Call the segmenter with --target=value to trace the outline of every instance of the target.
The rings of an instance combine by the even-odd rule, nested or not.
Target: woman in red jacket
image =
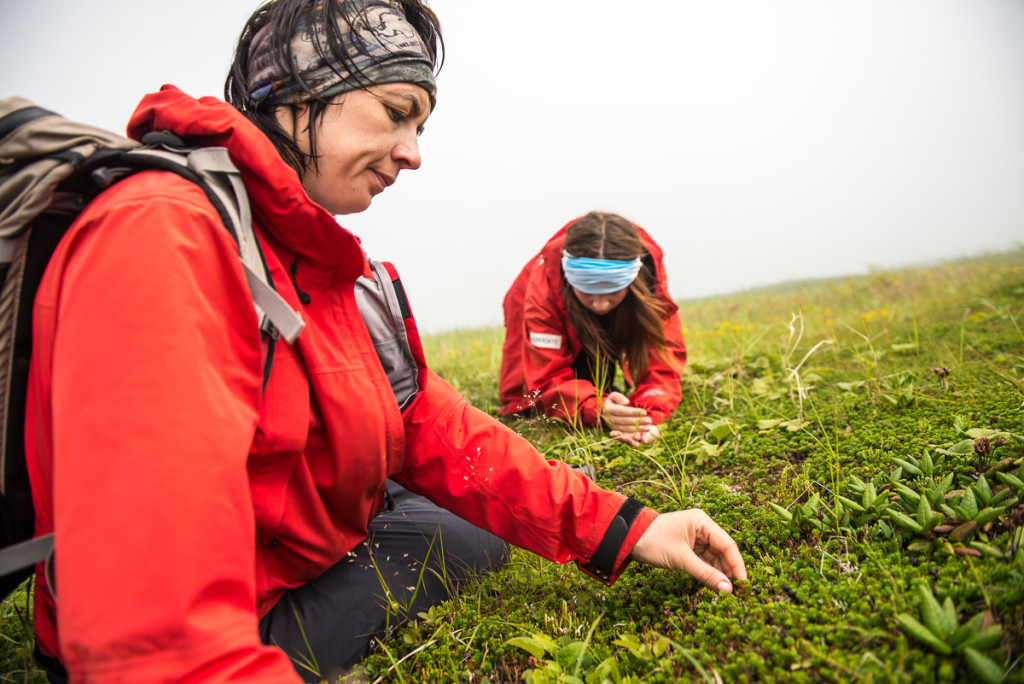
[[[633,445],[652,442],[659,436],[658,426],[678,405],[681,398],[680,378],[686,361],[686,347],[676,307],[668,292],[662,250],[644,230],[618,215],[593,211],[561,228],[523,269],[504,298],[506,332],[500,378],[501,412],[507,416],[539,409],[549,417],[565,420],[575,425],[595,425],[601,420],[610,427],[610,436]],[[633,388],[628,397],[614,388],[617,361],[621,366],[625,382]]]
[[[612,583],[632,559],[687,572],[709,587],[731,592],[729,577],[747,578],[736,543],[699,510],[659,514],[557,462],[547,462],[528,442],[467,402],[426,366],[413,318],[393,267],[366,259],[356,237],[339,225],[334,215],[361,212],[400,175],[421,165],[417,137],[433,108],[440,36],[437,19],[419,0],[273,0],[257,10],[243,31],[226,91],[228,101],[191,98],[170,85],[143,99],[128,125],[132,138],[165,130],[194,145],[226,147],[249,196],[254,226],[274,287],[306,324],[293,345],[263,333],[234,240],[199,187],[168,171],[142,171],[112,185],[80,214],[50,260],[34,305],[34,343],[26,421],[26,447],[39,533],[56,532],[55,584],[37,572],[36,641],[54,682],[300,682],[331,678],[364,656],[371,641],[396,622],[446,598],[450,583],[466,577],[464,566],[488,569],[500,563],[504,540],[561,563],[573,561],[601,582]]]

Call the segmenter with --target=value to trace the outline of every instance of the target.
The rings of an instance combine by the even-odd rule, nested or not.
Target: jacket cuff
[[[592,383],[575,379],[557,387],[552,393],[543,395],[540,400],[545,415],[550,418],[561,419],[575,427],[583,427],[597,424],[599,420],[597,409],[597,393]]]
[[[613,519],[594,553],[587,562],[577,561],[578,565],[583,572],[606,584],[610,585],[614,583],[630,563],[629,553],[659,513],[633,498],[627,498]]]
[[[577,414],[583,426],[590,426],[600,424],[600,415],[598,411],[598,401],[595,389],[595,392],[578,403],[577,408]]]
[[[645,402],[641,392],[635,392],[629,397],[631,406],[645,409],[647,416],[652,419],[653,424],[661,424],[673,410],[667,408],[664,404],[656,402]]]

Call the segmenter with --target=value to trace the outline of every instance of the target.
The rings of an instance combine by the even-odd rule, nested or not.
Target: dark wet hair
[[[310,167],[317,169],[317,131],[331,101],[307,89],[309,96],[302,104],[274,105],[253,99],[249,72],[250,54],[254,37],[266,27],[270,29],[269,40],[283,70],[291,75],[295,82],[305,86],[291,57],[291,42],[299,25],[312,16],[317,25],[324,27],[324,40],[314,42],[319,57],[329,64],[338,66],[337,71],[362,74],[348,53],[339,24],[353,25],[360,19],[362,11],[357,3],[348,3],[343,0],[271,0],[259,8],[248,20],[238,40],[232,65],[225,83],[225,99],[267,135],[284,160],[301,174]],[[407,20],[418,33],[437,72],[443,64],[444,46],[438,18],[421,0],[398,0]],[[278,122],[276,111],[280,106],[289,107],[296,123],[301,106],[308,108],[309,154],[304,153],[296,143],[296,130],[287,131]],[[373,84],[363,75],[363,88]]]
[[[564,249],[574,256],[623,261],[629,261],[641,257],[643,264],[639,274],[628,287],[626,296],[616,308],[601,317],[584,307],[563,275],[564,298],[569,320],[584,351],[594,361],[613,359],[626,362],[632,382],[636,384],[647,374],[650,350],[661,351],[666,347],[663,303],[654,295],[655,271],[653,259],[643,245],[635,226],[617,213],[591,212],[571,224],[566,230]]]

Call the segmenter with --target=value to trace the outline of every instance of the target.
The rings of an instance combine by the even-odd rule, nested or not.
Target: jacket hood
[[[268,138],[253,124],[231,105],[214,97],[193,98],[174,86],[164,85],[159,92],[145,95],[128,123],[128,135],[138,141],[149,131],[165,130],[179,135],[192,145],[225,146],[239,171],[248,193],[256,223],[287,248],[324,265],[338,269],[345,276],[354,278],[369,271],[366,258],[355,236],[337,223],[330,213],[310,200],[302,187],[297,172],[286,164]]]

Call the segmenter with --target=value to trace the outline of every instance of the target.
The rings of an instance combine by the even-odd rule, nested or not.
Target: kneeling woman
[[[611,429],[610,436],[630,444],[648,443],[659,437],[658,425],[677,407],[681,398],[680,377],[686,362],[686,347],[677,309],[668,292],[662,251],[644,230],[616,214],[591,212],[561,228],[523,269],[504,298],[505,338],[500,380],[501,412],[508,415],[539,409],[549,417],[563,419],[575,425],[593,425],[603,420]],[[627,396],[613,388],[617,362],[621,365],[624,379],[633,391]]]

